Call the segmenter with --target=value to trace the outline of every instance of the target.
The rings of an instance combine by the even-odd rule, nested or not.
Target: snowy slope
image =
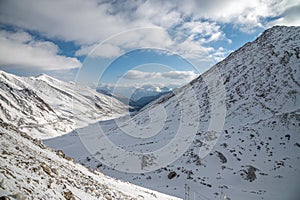
[[[100,94],[90,88],[76,85],[58,80],[44,74],[37,77],[21,77],[0,71],[0,119],[6,123],[10,123],[20,128],[20,130],[25,131],[32,136],[38,138],[50,138],[67,133],[76,128],[85,126],[93,122],[122,115],[127,111],[128,107],[124,104],[116,99],[103,94]]]
[[[299,157],[300,147],[300,108],[300,27],[274,27],[267,30],[253,42],[246,44],[209,70],[201,76],[179,90],[176,95],[170,94],[160,98],[144,108],[131,120],[125,117],[117,120],[111,120],[90,125],[67,135],[45,141],[49,146],[60,149],[80,162],[93,168],[97,168],[105,174],[125,180],[156,190],[183,198],[189,194],[190,199],[259,199],[298,199],[300,180],[300,161]],[[99,132],[99,124],[109,141],[120,147],[136,154],[142,153],[152,159],[144,166],[143,161],[144,157],[136,158],[136,162],[150,171],[146,173],[125,173],[114,169],[120,169],[128,167],[126,160],[117,160],[113,152],[115,147],[102,144],[105,139]],[[178,147],[185,142],[189,143],[188,149],[178,157],[168,154],[165,159],[171,157],[174,161],[163,167],[152,171],[164,161],[159,155],[154,155],[155,150],[159,150],[171,143],[166,151],[171,150],[175,155]],[[180,138],[182,143],[172,143],[183,126],[185,131]],[[222,120],[223,109],[222,104],[222,96],[226,107],[224,126]],[[216,79],[215,90],[209,89],[210,81]],[[212,127],[210,120],[216,116],[217,121]],[[221,74],[222,79],[217,80],[216,71]],[[138,171],[138,166],[132,164],[132,168]],[[102,145],[97,152],[97,142]],[[91,146],[83,146],[82,141]],[[221,93],[224,85],[225,94]],[[222,127],[221,132],[215,127]],[[118,163],[113,167],[113,161]]]
[[[0,122],[0,135],[1,133],[0,149],[1,153],[0,158],[0,195],[1,199],[9,199],[4,196],[14,199],[22,200],[29,199],[65,199],[69,200],[78,199],[131,199],[135,199],[139,200],[144,199],[162,199],[171,200],[176,198],[143,188],[108,177],[97,171],[92,171],[87,168],[75,163],[61,152],[51,150],[43,145],[39,140],[33,139],[26,134],[18,131],[16,127]]]

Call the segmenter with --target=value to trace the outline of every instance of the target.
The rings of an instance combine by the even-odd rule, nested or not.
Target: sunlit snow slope
[[[126,105],[114,98],[97,92],[87,87],[80,86],[73,83],[65,82],[58,80],[44,74],[37,77],[21,77],[0,71],[0,117],[1,121],[15,125],[21,130],[26,132],[36,138],[50,138],[67,133],[76,128],[85,126],[93,122],[118,116],[123,114],[129,109]]]
[[[167,200],[178,199],[173,197],[133,185],[127,182],[125,182],[108,177],[97,171],[92,171],[87,168],[75,163],[61,151],[54,151],[41,144],[39,140],[33,139],[26,134],[18,131],[16,127],[0,122],[0,149],[1,153],[0,158],[0,195],[1,199],[15,199],[19,200],[32,199],[64,199],[68,200],[83,199],[103,199],[107,200],[118,199],[138,200],[147,199]]]
[[[97,132],[99,124],[110,141],[128,151],[149,154],[154,151],[165,146],[174,139],[183,121],[182,116],[186,114],[192,119],[188,123],[195,136],[190,142],[189,148],[175,161],[160,169],[146,173],[126,173],[115,170],[94,158],[106,151],[88,152],[81,142],[80,138],[76,132],[46,141],[45,143],[55,148],[63,150],[78,161],[94,168],[98,168],[106,174],[146,187],[183,198],[189,194],[190,199],[218,199],[222,198],[239,199],[285,199],[294,200],[299,199],[300,171],[300,95],[300,27],[274,27],[267,30],[254,41],[245,45],[214,66],[200,77],[178,91],[176,95],[170,94],[159,99],[140,111],[133,119],[139,130],[134,134],[143,133],[161,126],[160,116],[157,111],[164,110],[166,117],[161,128],[156,135],[146,138],[136,138],[122,132],[131,125],[127,118],[122,118],[119,126],[112,120],[91,125],[78,131],[86,133],[86,142],[94,142],[99,136]],[[225,122],[218,140],[218,133],[208,130],[212,114],[211,107],[211,102],[218,102],[218,90],[209,90],[205,81],[214,71],[219,71],[222,79],[217,80],[216,88],[225,87],[225,99],[226,113]],[[153,156],[147,165],[160,165],[156,161],[157,157]],[[206,149],[210,150],[209,154],[203,158],[198,155]],[[170,146],[170,150],[176,152],[175,146]],[[186,135],[190,134],[190,129],[186,129]],[[212,150],[210,145],[216,143]],[[193,96],[198,100],[193,102]],[[111,162],[107,158],[104,162]],[[180,106],[183,101],[185,106]],[[191,138],[185,138],[187,142]],[[198,109],[194,109],[195,104]],[[116,159],[112,156],[111,160]]]

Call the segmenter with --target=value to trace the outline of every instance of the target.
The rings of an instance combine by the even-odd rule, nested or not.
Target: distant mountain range
[[[139,110],[149,103],[160,97],[169,93],[170,93],[174,92],[170,90],[159,92],[147,92],[141,89],[134,94],[139,93],[140,90],[142,94],[139,94],[139,96],[142,96],[142,97],[134,101],[124,96],[113,94],[106,90],[97,89],[97,92],[113,97],[117,99],[123,103],[130,106],[130,107],[129,111],[134,112],[138,111]],[[143,96],[144,94],[146,96]]]
[[[139,86],[119,86],[119,87],[106,84],[103,84],[98,87],[97,91],[101,92],[102,93],[107,94],[118,97],[119,99],[130,103],[128,104],[134,107],[138,110],[152,101],[161,96],[168,93],[173,92],[178,89],[179,86],[175,85],[162,86],[161,84],[147,84],[137,87]]]
[[[157,94],[150,96],[146,96],[142,97],[135,102],[141,107],[139,108],[142,108],[151,102],[155,100],[164,95],[171,93],[173,93],[173,91],[167,91],[165,92],[161,92]]]

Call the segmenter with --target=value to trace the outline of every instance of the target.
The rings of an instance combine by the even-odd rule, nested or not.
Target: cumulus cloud
[[[12,67],[16,68],[23,67],[40,69],[45,70],[60,70],[76,68],[80,67],[81,63],[75,58],[66,57],[61,55],[58,55],[59,49],[56,45],[51,42],[45,41],[39,41],[34,39],[31,35],[26,32],[16,32],[0,31],[0,64],[4,67]]]
[[[170,53],[171,54],[176,54],[184,58],[188,59],[209,60],[215,62],[215,58],[213,58],[209,55],[213,55],[219,51],[219,49],[215,49],[211,47],[202,44],[208,43],[201,40],[195,41],[196,34],[188,35],[184,34],[180,31],[176,32],[176,38],[171,38],[166,30],[158,27],[154,28],[147,28],[137,29],[133,31],[129,31],[125,33],[115,36],[113,39],[98,45],[98,44],[83,46],[76,52],[75,56],[83,55],[87,55],[92,58],[97,57],[109,58],[118,56],[132,50],[149,48],[160,49]],[[215,31],[210,37],[209,35],[207,40],[212,41],[215,35],[219,32]]]
[[[83,56],[88,55],[93,58],[96,57],[110,58],[111,57],[120,56],[123,52],[123,50],[119,47],[117,45],[107,44],[101,44],[99,48],[97,43],[93,45],[87,45],[81,46],[81,48],[75,52],[75,55],[78,56]]]
[[[231,0],[227,1],[221,0],[191,0],[183,1],[179,0],[171,1],[150,0],[128,1],[98,1],[94,0],[90,1],[78,0],[62,0],[58,2],[33,0],[22,1],[14,0],[1,2],[0,15],[0,21],[29,29],[38,31],[50,37],[58,37],[70,41],[75,41],[81,44],[91,44],[103,40],[112,35],[126,30],[143,26],[157,26],[165,28],[172,28],[186,22],[184,19],[188,17],[192,23],[200,19],[203,19],[208,22],[225,23],[231,23],[243,26],[262,26],[263,22],[266,17],[272,17],[284,14],[287,9],[293,6],[299,5],[299,0],[272,0],[268,1],[262,0]]]
[[[121,84],[116,84],[102,83],[97,87],[100,89],[104,91],[106,91],[119,95],[125,96],[132,99],[133,100],[137,100],[143,96],[147,96],[154,95],[161,92],[168,92],[173,91],[177,89],[183,85],[182,83],[178,84],[173,84],[163,83],[165,84],[159,83],[146,83],[148,84],[143,83],[139,83]],[[132,94],[137,93],[134,95]]]
[[[280,18],[276,20],[269,23],[269,26],[278,25],[298,26],[300,25],[300,14],[299,16],[300,10],[300,5],[296,6],[294,6],[285,11]]]
[[[122,78],[134,80],[139,79],[156,79],[160,78],[175,79],[184,79],[189,81],[192,80],[198,76],[194,71],[176,71],[158,72],[147,72],[136,70],[129,70]]]
[[[27,29],[36,31],[45,36],[51,38],[58,38],[67,41],[72,41],[82,46],[74,55],[88,55],[93,48],[100,42],[112,36],[128,30],[143,27],[161,28],[161,31],[150,31],[150,29],[143,31],[137,31],[125,34],[121,37],[114,38],[113,42],[109,42],[106,49],[95,50],[92,56],[111,57],[118,55],[128,48],[142,48],[146,47],[167,48],[186,55],[199,53],[199,50],[204,51],[205,47],[195,51],[195,46],[203,46],[199,42],[189,39],[181,34],[189,35],[191,33],[198,36],[204,33],[204,37],[209,41],[215,41],[225,37],[224,33],[213,23],[208,22],[202,23],[191,23],[185,26],[187,33],[183,33],[182,30],[174,28],[179,25],[186,23],[183,18],[189,15],[177,9],[178,3],[166,1],[119,1],[115,2],[105,1],[62,0],[54,4],[50,1],[41,1],[29,0],[25,2],[14,0],[2,2],[0,10],[0,22],[6,24],[12,25]],[[190,53],[186,43],[192,44],[193,48]],[[215,30],[198,30],[201,29],[208,29],[210,25]],[[174,30],[170,35],[167,29]],[[190,41],[185,42],[186,38]]]
[[[220,26],[231,23],[234,27],[246,32],[250,32],[257,27],[265,27],[271,24],[294,25],[300,25],[299,17],[294,8],[300,5],[298,0],[230,0],[226,1],[222,0],[189,0],[185,1],[177,0],[172,1],[150,0],[124,1],[86,0],[61,0],[57,2],[34,0],[21,1],[15,0],[1,1],[0,14],[0,23],[16,26],[23,29],[36,31],[46,37],[60,39],[66,41],[71,41],[81,46],[75,54],[77,56],[88,55],[93,50],[92,57],[102,57],[106,58],[116,56],[131,48],[138,48],[151,47],[171,49],[187,58],[208,59],[215,61],[220,57],[211,57],[207,55],[220,55],[223,51],[211,47],[210,43],[222,40],[229,42]],[[162,31],[136,31],[118,35],[122,32],[142,27],[162,28]],[[102,45],[102,48],[93,49],[98,43],[116,35],[112,41]],[[266,19],[274,18],[281,17],[272,23],[268,23]]]
[[[190,13],[196,18],[203,18],[211,20],[216,22],[223,23],[230,23],[235,25],[236,27],[245,32],[248,32],[257,27],[262,27],[266,26],[265,21],[266,18],[274,17],[282,15],[284,16],[288,13],[285,13],[289,8],[300,4],[299,0],[272,0],[268,1],[262,0],[231,0],[227,1],[219,0],[212,0],[208,1],[202,0],[189,0],[188,2],[184,1],[179,1],[178,9],[186,13]]]
[[[127,50],[128,51],[133,50],[137,48],[165,48],[172,49],[172,45],[174,45],[174,43],[170,38],[168,34],[164,29],[157,27],[148,28],[136,29],[132,31],[128,31],[118,35],[114,36],[112,40],[98,44],[98,43],[90,45],[84,45],[74,54],[78,56],[83,55],[88,55],[91,57],[99,57],[108,58],[118,56],[122,54]]]
[[[194,73],[196,72],[192,71],[168,71],[170,72],[165,72],[161,73],[161,75],[163,78],[178,79],[183,79],[192,80],[198,76],[199,75]]]
[[[50,38],[59,38],[68,41],[75,41],[80,44],[89,44],[100,41],[110,36],[128,28],[127,24],[121,17],[107,13],[112,5],[105,3],[100,4],[95,1],[73,0],[63,0],[55,2],[49,1],[30,0],[26,1],[10,0],[12,1],[5,1],[1,2],[0,15],[0,22],[15,25],[24,28],[37,31]]]
[[[203,43],[208,43],[212,41],[216,41],[225,38],[225,34],[220,30],[220,26],[218,25],[214,22],[210,22],[194,21],[190,21],[192,22],[187,22],[182,25],[179,30],[182,31],[191,33],[191,38],[192,36],[194,40],[197,36],[201,35],[202,37],[200,41]]]

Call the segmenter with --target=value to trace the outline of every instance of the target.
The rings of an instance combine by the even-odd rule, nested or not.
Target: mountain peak
[[[48,80],[55,81],[59,81],[59,80],[52,77],[44,73],[42,73],[38,75],[34,78],[42,80],[47,80],[50,81]]]
[[[280,41],[293,40],[297,34],[298,36],[299,34],[299,27],[293,26],[274,26],[264,31],[255,41],[258,42],[262,42],[264,41],[268,43],[273,43],[277,44]]]

